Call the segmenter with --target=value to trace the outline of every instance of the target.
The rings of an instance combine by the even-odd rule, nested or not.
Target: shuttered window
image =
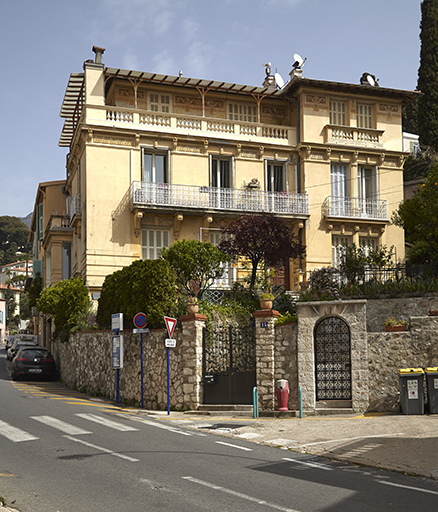
[[[330,100],[330,124],[335,125],[339,125],[346,126],[346,106],[345,102]]]
[[[150,110],[157,112],[170,113],[170,95],[154,94],[149,94],[150,102]]]
[[[170,230],[155,229],[152,228],[142,229],[142,260],[151,259],[157,259],[160,257],[160,253],[161,249],[169,247],[170,235]]]
[[[373,124],[372,107],[371,105],[357,103],[357,126],[360,128],[374,128]]]
[[[257,122],[257,110],[256,106],[241,104],[228,104],[228,119],[234,121],[253,122],[253,123]]]

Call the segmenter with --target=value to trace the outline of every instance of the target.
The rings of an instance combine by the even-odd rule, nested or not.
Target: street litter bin
[[[428,412],[431,414],[438,414],[438,367],[430,367],[425,369],[425,371],[427,390]]]
[[[405,369],[399,369],[400,395],[401,410],[403,414],[412,415],[424,414],[424,372],[422,368],[407,368]]]
[[[289,388],[288,380],[283,379],[276,381],[276,393],[278,405],[278,411],[288,411]]]

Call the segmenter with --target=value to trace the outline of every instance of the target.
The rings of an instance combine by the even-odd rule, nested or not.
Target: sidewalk
[[[225,416],[204,416],[171,412],[169,417],[166,412],[146,411],[147,415],[163,420],[168,420],[185,427],[206,431],[228,437],[247,440],[299,452],[322,456],[355,464],[368,466],[438,479],[438,415],[410,415],[379,413],[336,415],[299,418],[277,419]]]

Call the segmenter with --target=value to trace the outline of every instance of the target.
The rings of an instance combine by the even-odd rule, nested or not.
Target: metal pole
[[[254,419],[257,419],[259,416],[258,396],[258,391],[257,387],[254,387],[253,390],[253,415]]]
[[[167,388],[168,406],[168,415],[170,415],[170,374],[169,355],[169,348],[167,348]]]
[[[119,370],[117,367],[116,372],[116,403],[119,404]]]
[[[302,388],[300,385],[299,390],[299,408],[300,406],[299,417],[302,418],[303,418],[303,411],[302,394]]]
[[[141,408],[144,408],[143,389],[143,335],[141,332],[141,346],[140,344],[141,352]]]

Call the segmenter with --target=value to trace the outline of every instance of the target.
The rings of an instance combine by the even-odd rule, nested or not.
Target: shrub
[[[340,298],[339,273],[337,269],[330,267],[323,267],[316,270],[311,273],[307,282],[302,285],[302,290],[298,299],[300,302],[315,301],[323,301],[336,300]]]

